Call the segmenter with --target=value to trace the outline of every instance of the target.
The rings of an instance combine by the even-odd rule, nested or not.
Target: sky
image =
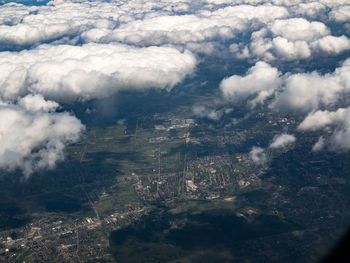
[[[273,0],[269,1],[257,0],[181,0],[69,1],[64,0],[11,2],[0,0],[0,169],[8,171],[21,170],[26,178],[36,171],[54,168],[57,162],[64,160],[66,146],[78,141],[86,129],[84,123],[76,117],[74,111],[64,112],[61,105],[73,105],[77,102],[84,103],[94,99],[103,99],[122,91],[170,90],[181,85],[186,78],[200,74],[198,65],[215,60],[218,64],[222,60],[249,65],[245,73],[228,72],[212,93],[213,105],[193,105],[193,116],[218,120],[244,100],[247,113],[266,104],[269,110],[298,116],[302,118],[296,130],[276,135],[266,148],[253,147],[250,153],[252,160],[262,164],[266,159],[265,150],[287,147],[295,143],[303,132],[320,131],[321,135],[309,151],[350,151],[350,102],[347,98],[350,91],[350,2],[346,0]],[[323,65],[324,70],[310,67],[310,61]],[[335,67],[326,67],[331,58]]]

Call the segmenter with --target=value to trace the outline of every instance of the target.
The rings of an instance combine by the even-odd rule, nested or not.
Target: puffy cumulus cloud
[[[216,121],[217,120],[219,120],[223,115],[225,111],[223,110],[216,110],[208,108],[202,105],[198,105],[200,106],[194,106],[192,110],[195,115],[201,118],[205,118]]]
[[[322,3],[313,1],[309,2],[301,3],[294,3],[296,4],[290,7],[290,11],[293,15],[297,16],[301,16],[313,19],[322,18],[324,18],[326,14],[327,9],[328,9],[326,5]]]
[[[230,50],[239,58],[253,58],[262,59],[268,61],[272,61],[277,59],[282,60],[288,60],[305,59],[315,55],[323,54],[330,55],[335,55],[350,49],[350,39],[344,35],[340,36],[334,36],[330,35],[330,31],[324,23],[320,22],[311,22],[303,18],[291,18],[287,19],[280,19],[270,23],[265,27],[252,33],[250,42],[248,45],[233,43]]]
[[[188,42],[198,42],[211,40],[218,38],[225,40],[233,38],[238,33],[247,30],[260,24],[265,24],[278,18],[284,17],[288,16],[288,11],[283,7],[268,5],[260,5],[256,6],[248,5],[238,5],[236,6],[230,6],[219,9],[212,12],[206,10],[193,14],[183,15],[159,16],[137,20],[123,24],[111,31],[97,31],[88,38],[89,31],[82,37],[87,41],[98,38],[100,42],[106,42],[117,41],[130,44],[134,44],[146,46],[152,45],[171,44],[184,44]]]
[[[137,48],[129,46],[113,44],[99,44],[92,43],[81,46],[57,45],[42,45],[35,49],[18,52],[0,52],[0,96],[6,99],[13,99],[28,93],[41,94],[46,98],[62,101],[66,100],[100,98],[111,94],[121,89],[169,88],[173,87],[194,70],[196,63],[195,57],[189,51],[181,52],[171,47],[159,47]]]
[[[291,114],[308,114],[306,118],[300,123],[297,129],[300,131],[323,131],[326,135],[320,137],[319,141],[315,143],[312,150],[316,152],[324,148],[332,150],[350,150],[350,108],[340,108],[334,111],[320,110],[318,109],[337,108],[339,104],[344,105],[348,105],[348,97],[350,90],[350,59],[346,59],[333,73],[321,74],[317,72],[292,74],[288,73],[281,75],[277,69],[264,62],[259,62],[254,66],[250,68],[246,76],[239,76],[235,75],[222,81],[220,87],[223,96],[231,102],[235,102],[253,98],[253,100],[248,100],[248,104],[253,105],[257,98],[261,98],[262,103],[266,98],[265,93],[260,94],[261,91],[274,96],[273,101],[269,104],[269,108],[275,110],[282,112],[287,111]],[[295,142],[295,136],[287,134],[283,134],[274,138],[268,149],[273,149],[287,146]],[[258,153],[263,151],[255,149],[251,154]],[[259,76],[263,76],[267,79],[260,79]]]
[[[339,22],[341,23],[350,21],[350,6],[348,2],[347,5],[344,5],[338,6],[332,9],[332,10],[329,14],[329,19],[335,21],[335,22]]]
[[[0,6],[0,25],[12,25],[20,23],[21,20],[27,15],[36,11],[38,7],[30,7],[19,4],[13,3],[12,2],[7,4]]]
[[[7,14],[3,19],[4,22],[0,24],[0,43],[1,49],[32,45],[44,42],[56,40],[65,37],[75,37],[81,32],[85,31],[89,28],[102,26],[103,27],[114,26],[112,22],[117,20],[118,14],[116,9],[109,5],[110,9],[106,8],[107,4],[99,3],[100,10],[95,9],[93,4],[83,3],[61,2],[55,1],[48,5],[37,7],[26,7],[18,5],[13,5],[9,4],[1,7]],[[6,23],[6,19],[17,16],[18,9],[22,10],[27,9],[20,13],[20,19],[12,19]]]
[[[275,90],[280,85],[281,81],[279,75],[280,75],[279,71],[275,68],[264,62],[257,62],[254,66],[250,68],[245,76],[234,75],[230,77],[223,80],[220,84],[220,89],[224,98],[234,102],[237,102],[248,98],[254,95],[255,97],[249,102],[253,108],[257,103],[263,102],[268,96],[272,95]]]
[[[299,74],[295,74],[285,77],[283,84],[284,88],[282,92],[278,94],[275,101],[272,106],[279,109],[298,110],[296,111],[306,112],[317,109],[321,106],[327,106],[335,104],[340,99],[342,95],[350,91],[350,59],[347,59],[343,64],[332,73],[322,75],[316,72]]]
[[[20,99],[18,103],[21,107],[29,111],[35,112],[36,111],[43,111],[48,112],[55,111],[59,106],[59,104],[53,101],[45,101],[42,95],[32,95],[30,94]]]
[[[324,147],[325,143],[325,139],[321,136],[313,146],[312,149],[313,152],[317,152],[321,151]]]
[[[237,33],[244,33],[256,30],[280,18],[286,18],[296,16],[304,16],[315,19],[328,16],[333,20],[346,21],[348,12],[348,4],[343,1],[311,1],[307,0],[299,1],[283,1],[239,0],[235,1],[219,0],[206,0],[192,1],[188,0],[164,1],[157,0],[143,1],[139,0],[119,1],[88,1],[82,0],[76,1],[54,0],[43,6],[31,7],[15,4],[6,4],[0,7],[0,44],[3,49],[23,48],[41,43],[49,43],[55,41],[62,43],[99,42],[106,43],[117,41],[125,43],[142,45],[179,44],[212,40],[218,38],[222,40],[232,39]],[[285,22],[279,22],[292,33],[287,36],[301,35],[304,28],[299,31],[295,30],[294,25],[282,24]],[[314,34],[317,27],[318,22],[311,22],[311,30]],[[273,32],[278,27],[277,23],[273,28],[267,28]],[[296,26],[303,26],[310,27],[308,24],[300,23]],[[278,29],[275,36],[280,36]]]
[[[320,2],[328,7],[333,8],[338,6],[349,5],[348,0],[319,0],[319,2]]]
[[[47,112],[55,109],[58,105],[54,102],[50,101],[46,101],[40,96],[29,96],[19,100],[18,105],[2,102],[0,104],[0,168],[11,171],[17,169],[21,169],[25,176],[29,176],[32,172],[37,170],[54,168],[57,161],[63,160],[64,156],[63,150],[66,144],[76,142],[84,128],[80,121],[73,116],[67,113],[53,113]]]
[[[288,7],[292,7],[300,5],[302,6],[305,5],[314,5],[315,3],[324,5],[325,6],[329,7],[333,7],[341,5],[344,5],[348,3],[347,0],[203,0],[204,2],[216,4],[218,5],[223,4],[245,4],[256,5],[263,4],[267,3],[275,5],[279,5]]]
[[[272,151],[280,148],[284,148],[291,145],[295,143],[296,139],[297,138],[293,135],[284,133],[283,134],[277,135],[274,137],[272,143],[266,148],[258,147],[254,146],[249,153],[249,156],[252,161],[257,164],[262,165],[267,164],[268,160],[267,154],[269,153],[270,154],[274,152]]]
[[[266,163],[267,162],[267,158],[265,150],[263,148],[254,146],[250,152],[249,155],[252,161],[257,164],[262,165]]]
[[[273,141],[272,142],[269,147],[273,149],[282,148],[283,148],[292,144],[296,141],[296,137],[294,135],[286,134],[281,134],[279,135],[274,137]]]
[[[313,131],[318,130],[324,128],[332,124],[340,123],[343,122],[344,118],[347,113],[347,109],[341,108],[334,112],[327,111],[327,110],[323,111],[319,111],[313,112],[307,115],[307,117],[302,121],[298,127],[299,130],[304,130],[302,131],[309,130]]]
[[[333,76],[329,75],[324,76],[316,72],[311,73],[307,73],[299,74],[292,75],[286,79],[285,84],[285,88],[279,96],[278,96],[274,105],[275,108],[291,110],[296,110],[304,112],[319,108],[320,105],[324,104],[328,105],[337,101],[339,94],[343,89],[342,85]]]
[[[286,17],[289,13],[284,7],[265,4],[255,6],[251,5],[239,5],[231,2],[228,6],[213,8],[208,8],[207,1],[161,1],[155,0],[146,2],[137,0],[123,1],[112,1],[108,2],[102,1],[63,1],[58,0],[49,2],[46,6],[31,7],[15,4],[6,4],[1,7],[0,24],[0,44],[2,49],[22,48],[40,43],[46,43],[58,40],[65,43],[76,43],[80,41],[89,42],[99,42],[108,43],[112,41],[143,45],[175,44],[208,40],[218,37],[224,39],[232,38],[236,32],[246,30],[253,24],[264,24],[277,18]]]
[[[257,62],[254,66],[250,68],[245,76],[234,75],[221,81],[220,88],[223,97],[229,101],[234,103],[249,98],[248,102],[250,106],[254,106],[258,103],[262,103],[269,96],[275,94],[275,99],[269,106],[277,110],[303,113],[319,109],[322,106],[328,106],[336,104],[344,94],[350,93],[350,59],[346,59],[333,73],[321,74],[317,72],[292,74],[288,73],[281,75],[278,69],[265,62]]]
[[[330,32],[328,28],[324,24],[320,22],[309,22],[308,20],[301,18],[290,18],[292,19],[281,20],[277,20],[272,23],[268,25],[268,30],[275,36],[280,36],[289,40],[292,41],[302,40],[307,41],[314,40],[329,34]]]
[[[157,16],[167,14],[174,11],[166,9],[166,3],[161,3],[158,1],[137,1],[139,0],[109,2],[103,1],[65,1],[57,0],[50,2],[46,5],[34,7],[30,7],[18,4],[9,3],[0,7],[0,44],[2,49],[9,48],[36,45],[43,42],[47,43],[53,41],[60,40],[65,43],[69,43],[69,39],[75,39],[75,42],[79,41],[81,35],[95,37],[96,32],[107,30],[111,30],[121,24],[126,23],[149,16]],[[176,6],[182,3],[174,3],[171,5]],[[91,41],[95,41],[92,37]]]
[[[315,41],[311,43],[311,47],[316,53],[333,54],[339,54],[342,52],[350,49],[350,39],[343,35],[338,37],[332,36],[326,36]]]
[[[279,135],[277,135],[274,137],[272,142],[267,148],[263,148],[254,146],[249,153],[249,155],[252,161],[257,164],[261,165],[266,164],[268,160],[267,156],[267,152],[272,153],[274,152],[272,151],[280,148],[284,148],[293,144],[297,141],[295,136],[290,134],[283,133]]]
[[[350,150],[350,108],[340,108],[336,111],[317,111],[309,114],[303,121],[299,126],[298,129],[304,131],[313,131],[327,128],[333,130],[331,135],[327,142],[328,149],[335,150]],[[322,149],[325,143],[324,139],[322,138],[314,145],[313,149],[316,151]]]
[[[65,145],[76,141],[84,128],[80,121],[67,113],[57,113],[58,102],[68,100],[102,98],[123,89],[172,88],[195,70],[197,59],[192,53],[219,54],[218,50],[226,49],[230,41],[230,49],[237,57],[259,59],[267,61],[279,59],[284,60],[304,59],[314,55],[327,55],[338,54],[350,49],[349,38],[345,35],[332,35],[326,23],[344,23],[343,29],[347,27],[348,15],[348,0],[321,0],[317,1],[301,0],[195,0],[138,0],[116,1],[56,0],[42,6],[32,7],[11,3],[0,6],[0,50],[23,50],[19,52],[0,52],[0,164],[0,168],[8,170],[22,169],[26,175],[37,170],[54,167],[56,162],[63,159]],[[277,69],[264,62],[258,62],[243,76],[234,75],[222,81],[220,85],[222,96],[233,102],[248,99],[251,108],[275,93],[276,99],[272,107],[315,111],[321,106],[333,105],[349,88],[349,60],[332,73],[323,75],[316,72],[307,74],[281,75]],[[337,122],[333,116],[323,127],[334,128],[333,135],[323,143],[337,143],[347,138],[347,117],[343,116]],[[226,113],[224,109],[215,110],[200,106],[192,109],[197,116],[216,120]],[[255,163],[263,164],[267,161],[266,152],[275,147],[265,149],[253,146],[250,156]],[[283,140],[275,138],[275,144],[284,145]],[[307,127],[306,122],[299,127]],[[136,46],[150,46],[142,48]]]

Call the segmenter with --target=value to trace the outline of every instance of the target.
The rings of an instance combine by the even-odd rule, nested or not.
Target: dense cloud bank
[[[350,40],[346,35],[336,36],[332,36],[330,31],[324,23],[316,21],[310,22],[303,18],[289,18],[291,19],[276,20],[266,26],[258,31],[252,33],[250,42],[248,45],[238,44],[232,44],[230,48],[233,53],[235,53],[238,58],[245,59],[249,58],[260,59],[267,61],[282,60],[287,60],[306,59],[312,56],[333,55],[337,55],[350,49]]]
[[[0,96],[5,99],[12,99],[27,93],[41,94],[48,98],[60,101],[80,99],[103,98],[121,89],[171,88],[194,70],[196,59],[190,52],[180,52],[174,48],[160,47],[137,48],[119,44],[98,44],[92,43],[80,46],[62,45],[42,45],[34,49],[17,52],[3,52],[0,57]]]
[[[9,2],[0,6],[0,73],[1,127],[0,168],[13,170],[19,168],[27,175],[36,170],[54,167],[57,160],[64,159],[64,146],[77,140],[84,127],[72,114],[55,112],[61,102],[71,103],[106,97],[121,90],[170,89],[195,72],[198,63],[206,63],[205,56],[209,55],[237,63],[248,63],[252,65],[245,75],[228,74],[218,87],[226,103],[233,104],[247,100],[248,109],[255,109],[266,102],[269,97],[274,99],[268,104],[271,109],[307,115],[305,123],[312,118],[312,114],[332,115],[339,99],[349,93],[349,61],[346,56],[350,49],[350,9],[348,0],[292,0],[201,0],[197,1],[183,0],[76,1],[56,0],[41,6],[26,6]],[[344,62],[333,72],[326,74],[314,72],[284,73],[279,68],[279,63],[297,62],[301,65],[314,58],[321,59],[334,56],[341,57]],[[349,140],[346,117],[340,121],[329,121],[326,126],[334,131],[330,138],[321,137],[314,147],[315,152],[331,144],[335,150],[340,140]],[[193,108],[195,115],[216,121],[229,112],[231,108],[209,109],[200,105]],[[283,147],[294,143],[292,135],[282,134],[268,149]],[[250,155],[258,162],[265,163],[265,151],[255,147]],[[316,130],[302,123],[298,131]],[[44,134],[32,132],[40,128]],[[332,105],[332,111],[323,111]]]
[[[302,59],[321,54],[334,55],[350,49],[349,38],[345,35],[333,36],[331,31],[326,24],[337,23],[339,27],[345,27],[349,21],[350,11],[346,1],[224,1],[203,0],[199,1],[182,0],[178,1],[144,1],[138,0],[105,2],[101,1],[70,1],[58,0],[49,2],[46,6],[28,7],[11,3],[0,6],[0,49],[7,49],[15,48],[19,49],[33,46],[43,43],[57,43],[72,44],[96,42],[101,43],[109,43],[116,42],[144,46],[162,45],[169,44],[187,46],[194,43],[199,43],[205,46],[208,41],[223,42],[231,44],[230,49],[234,56],[244,59],[262,59],[267,61],[278,59],[289,60]],[[249,39],[242,42],[241,34]]]

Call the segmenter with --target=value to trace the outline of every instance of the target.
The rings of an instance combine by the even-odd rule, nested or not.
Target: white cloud
[[[19,100],[18,105],[20,106],[28,111],[37,112],[35,111],[40,111],[51,112],[56,110],[59,106],[59,104],[53,101],[45,101],[42,95],[38,94],[40,95],[28,95],[24,97]]]
[[[80,46],[57,45],[59,46],[42,45],[35,49],[19,52],[0,52],[0,96],[7,99],[13,99],[24,94],[30,93],[41,94],[46,98],[57,100],[66,100],[100,98],[107,96],[119,90],[124,89],[170,88],[183,80],[185,76],[193,72],[196,65],[196,58],[187,51],[182,53],[173,48],[161,47],[138,48],[117,44],[104,45],[92,43]]]
[[[257,62],[254,66],[250,68],[245,76],[234,75],[230,77],[223,80],[220,85],[220,89],[224,98],[234,102],[237,102],[246,99],[252,95],[256,95],[254,99],[250,101],[251,105],[254,106],[258,103],[263,102],[267,97],[273,93],[276,88],[280,85],[280,80],[279,76],[280,74],[277,69],[272,67],[268,64],[264,62]]]
[[[15,3],[11,2],[0,6],[0,25],[12,25],[20,23],[20,22],[23,18],[24,17],[32,12],[35,12],[37,9],[37,7],[30,7]]]
[[[328,148],[332,150],[350,150],[350,107],[347,108],[340,108],[334,112],[325,110],[326,111],[317,111],[309,114],[298,127],[299,130],[308,131],[313,131],[323,129],[329,129],[333,131],[328,141]],[[324,144],[324,139],[320,139],[319,145],[314,145],[315,150],[321,149]]]
[[[256,6],[248,5],[239,5],[231,2],[229,6],[218,8],[208,8],[206,1],[160,1],[156,0],[146,1],[131,0],[122,2],[118,1],[107,2],[103,1],[52,1],[47,5],[36,7],[28,7],[17,4],[7,4],[0,7],[0,45],[4,48],[23,47],[60,40],[64,43],[76,42],[82,39],[85,43],[97,41],[107,43],[114,41],[144,45],[156,45],[170,43],[175,44],[208,40],[218,37],[225,39],[233,37],[235,33],[248,29],[249,25],[266,23],[275,19],[288,16],[288,12],[284,7],[265,4]],[[179,15],[179,11],[185,14]]]
[[[332,36],[330,31],[324,23],[320,22],[311,22],[303,18],[291,18],[287,19],[278,19],[259,30],[252,33],[250,42],[248,45],[240,44],[233,44],[231,50],[237,58],[249,58],[262,59],[266,61],[281,60],[288,60],[305,59],[310,57],[313,55],[320,55],[324,54],[329,55],[336,55],[350,49],[350,39],[344,35],[340,36]]]
[[[275,36],[280,36],[291,41],[295,41],[299,40],[308,41],[312,40],[317,39],[324,36],[329,35],[330,31],[323,23],[319,22],[310,22],[303,18],[291,18],[289,19],[281,20],[277,20],[272,23],[268,25],[268,30]]]
[[[275,59],[275,57],[279,57],[283,58],[287,60],[300,59],[305,59],[311,56],[311,51],[307,42],[303,41],[289,41],[289,40],[282,37],[277,37],[272,40],[271,45],[271,50],[272,48],[274,54],[272,56],[270,53],[264,54],[264,57],[269,59],[270,55],[272,57],[271,58]]]
[[[339,6],[346,5],[348,4],[348,0],[320,0],[318,1],[325,5],[331,8],[334,8]]]
[[[142,45],[179,44],[212,40],[216,38],[224,39],[231,39],[236,33],[257,30],[268,23],[280,18],[286,18],[292,16],[305,16],[315,19],[326,14],[327,7],[331,10],[329,14],[330,19],[344,21],[348,18],[348,5],[343,1],[270,1],[248,0],[235,1],[217,0],[189,1],[191,0],[169,1],[150,0],[145,2],[137,0],[121,1],[65,1],[57,0],[43,6],[31,7],[11,3],[0,6],[0,44],[8,48],[28,46],[60,40],[64,43],[76,42],[80,40],[87,42],[99,42],[108,43],[112,41]],[[322,30],[322,23],[317,22],[305,23],[299,18],[283,22],[277,20],[270,29],[277,36],[283,35],[286,39],[303,36],[307,38],[312,37],[318,30]],[[279,24],[283,24],[280,28],[286,27],[286,31],[278,30]],[[302,35],[306,28],[309,34]]]
[[[290,7],[294,7],[294,6],[306,4],[306,5],[316,3],[320,3],[330,8],[348,4],[348,0],[295,0],[204,0],[205,2],[219,4],[249,4],[256,5],[264,3],[269,3],[275,5],[280,5]]]
[[[282,92],[277,98],[275,105],[279,108],[287,109],[291,110],[308,111],[319,108],[320,104],[330,104],[335,102],[342,87],[339,82],[335,81],[334,76],[323,76],[317,73],[318,72],[314,72],[309,74],[310,73],[298,74],[292,75],[286,79],[285,84],[285,88]]]
[[[282,135],[275,136],[272,143],[271,143],[269,147],[274,149],[279,148],[283,148],[294,143],[296,140],[295,136],[294,135],[286,134],[280,134]]]
[[[327,111],[327,110],[323,111],[319,111],[313,112],[307,115],[307,117],[299,124],[298,129],[306,131],[307,130],[315,131],[326,127],[332,124],[342,122],[346,113],[346,109],[342,108],[341,108],[334,112]]]
[[[296,16],[301,16],[310,18],[315,19],[320,17],[324,17],[327,10],[327,6],[319,2],[313,1],[309,2],[301,3],[296,3],[290,8],[292,13]]]
[[[0,6],[0,50],[23,50],[19,52],[0,52],[0,99],[6,102],[0,102],[0,168],[12,170],[20,167],[27,175],[36,170],[44,168],[52,168],[57,161],[62,159],[64,146],[77,140],[83,127],[79,120],[67,113],[54,113],[59,106],[58,102],[102,98],[124,89],[131,90],[153,88],[170,89],[196,70],[197,59],[189,50],[197,54],[222,55],[231,43],[230,49],[238,58],[268,61],[306,59],[313,56],[336,55],[350,49],[350,41],[345,32],[333,36],[326,23],[344,23],[343,30],[349,20],[349,6],[347,0],[330,1],[286,0],[169,0],[89,1],[81,0],[73,1],[57,0],[43,6],[31,7],[11,3]],[[276,99],[272,106],[278,109],[286,108],[292,111],[311,112],[324,121],[311,125],[312,115],[306,118],[298,129],[313,130],[329,127],[334,129],[333,135],[322,143],[336,145],[349,138],[346,114],[336,121],[334,116],[342,110],[321,114],[316,112],[320,107],[335,106],[340,97],[350,90],[350,59],[333,73],[323,75],[318,73],[290,74],[281,75],[278,69],[264,62],[258,62],[243,76],[234,75],[222,81],[220,87],[223,97],[232,102],[248,99],[248,104],[253,107],[275,93]],[[216,120],[224,114],[224,110],[216,110],[205,107],[194,107],[193,112],[198,116]],[[266,151],[255,146],[250,153],[252,160],[261,164],[266,162]],[[270,147],[283,147],[288,139],[283,136],[275,140]],[[141,48],[136,45],[150,47]]]
[[[166,3],[160,3],[157,1],[136,1],[111,2],[101,1],[51,1],[46,5],[35,7],[30,7],[17,4],[7,4],[0,7],[0,45],[5,45],[9,48],[15,46],[25,46],[37,44],[44,42],[49,42],[66,37],[78,37],[85,32],[94,29],[111,30],[119,24],[127,23],[137,19],[141,19],[149,15],[160,15],[170,13],[164,9]]]
[[[233,38],[239,32],[247,30],[260,24],[264,24],[277,18],[286,17],[288,14],[287,10],[283,7],[268,5],[251,6],[249,5],[240,5],[236,6],[230,6],[219,9],[212,12],[208,11],[203,11],[196,14],[164,16],[158,16],[130,22],[126,23],[104,35],[99,32],[100,42],[106,42],[117,41],[130,44],[134,44],[146,46],[150,45],[173,44],[184,44],[188,42],[199,42],[212,40],[218,38],[225,40]],[[88,41],[92,38],[86,40]]]
[[[101,3],[100,8],[101,6],[100,14],[94,10],[93,6],[81,3],[60,3],[56,1],[51,5],[32,8],[31,9],[35,11],[30,12],[30,8],[27,7],[28,13],[22,12],[21,18],[6,24],[2,23],[0,26],[0,43],[1,47],[6,47],[30,45],[37,44],[44,41],[50,41],[61,38],[65,36],[75,36],[86,27],[93,27],[96,22],[103,19],[103,14],[107,17],[111,17],[111,14],[106,12]],[[6,5],[1,8],[6,10],[8,14],[8,17],[16,17],[18,6],[10,5]],[[90,9],[91,13],[88,12]]]
[[[201,118],[207,118],[211,120],[219,120],[222,116],[224,112],[223,110],[214,110],[206,107],[202,105],[198,106],[194,106],[192,110],[195,115]]]
[[[322,150],[324,148],[325,142],[324,138],[322,136],[320,137],[319,137],[318,141],[313,145],[312,150],[313,152],[317,152]]]
[[[335,21],[339,23],[339,22],[341,23],[350,21],[350,6],[348,2],[347,5],[343,5],[333,8],[331,12],[329,14],[329,19]]]
[[[342,52],[350,49],[350,39],[343,35],[338,37],[332,36],[326,36],[315,41],[310,44],[312,49],[317,53],[332,54],[339,54]]]
[[[55,102],[43,100],[40,96],[32,97],[25,97],[19,101],[18,105],[1,102],[0,107],[0,168],[7,170],[21,169],[25,176],[29,176],[32,172],[37,170],[54,168],[57,161],[63,160],[64,156],[63,150],[66,144],[76,142],[84,128],[79,120],[67,113],[52,113],[46,112],[57,106]],[[32,106],[34,101],[41,106],[37,108]]]
[[[249,155],[253,162],[261,165],[266,163],[267,161],[267,159],[266,154],[264,149],[260,147],[256,147],[254,146],[250,152]]]
[[[275,99],[270,105],[270,107],[279,110],[288,110],[292,112],[309,112],[317,109],[322,106],[328,106],[336,104],[340,100],[344,94],[350,93],[350,59],[346,59],[334,72],[323,75],[317,72],[292,74],[288,73],[281,75],[277,69],[264,62],[257,62],[254,66],[250,68],[245,76],[234,75],[221,81],[220,85],[220,89],[224,98],[234,103],[249,98],[253,98],[248,102],[250,106],[254,106],[258,103],[262,103],[269,95],[275,94]]]
[[[277,97],[273,107],[280,109],[287,109],[307,112],[309,111],[318,109],[321,105],[326,106],[335,104],[340,99],[342,95],[348,93],[350,90],[350,59],[347,59],[343,64],[332,73],[322,75],[316,72],[299,74],[293,74],[285,78],[283,82],[284,88],[282,92]]]

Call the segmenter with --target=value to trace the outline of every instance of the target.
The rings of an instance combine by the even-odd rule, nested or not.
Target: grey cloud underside
[[[184,0],[76,1],[57,0],[42,6],[26,6],[10,3],[0,6],[0,97],[1,101],[0,120],[1,125],[0,142],[4,142],[0,148],[0,168],[11,170],[19,168],[28,176],[32,171],[54,167],[56,161],[64,159],[64,149],[66,145],[77,140],[84,128],[78,119],[67,113],[56,113],[59,103],[81,101],[109,96],[121,90],[170,89],[181,82],[195,71],[200,58],[206,55],[221,56],[226,59],[245,60],[256,64],[243,76],[234,75],[223,80],[219,88],[225,101],[233,104],[238,100],[247,100],[251,109],[263,104],[267,98],[275,96],[275,101],[269,106],[275,109],[309,113],[336,104],[340,96],[347,94],[349,87],[349,60],[345,61],[336,71],[328,74],[313,73],[295,74],[282,74],[278,68],[278,62],[306,60],[315,57],[341,55],[350,50],[350,10],[348,0],[332,0],[311,1],[307,0],[202,0],[196,1]],[[196,105],[192,111],[197,116],[217,120],[225,116],[227,109],[209,109]],[[321,144],[326,145],[348,137],[345,128],[337,124],[327,125],[335,130],[331,138],[325,138]],[[251,157],[261,164],[266,162],[265,149],[255,148],[251,153]],[[51,131],[40,136],[35,133],[36,129]],[[21,131],[27,132],[26,139],[15,141],[15,137],[22,138]],[[316,146],[315,151],[324,147]]]

